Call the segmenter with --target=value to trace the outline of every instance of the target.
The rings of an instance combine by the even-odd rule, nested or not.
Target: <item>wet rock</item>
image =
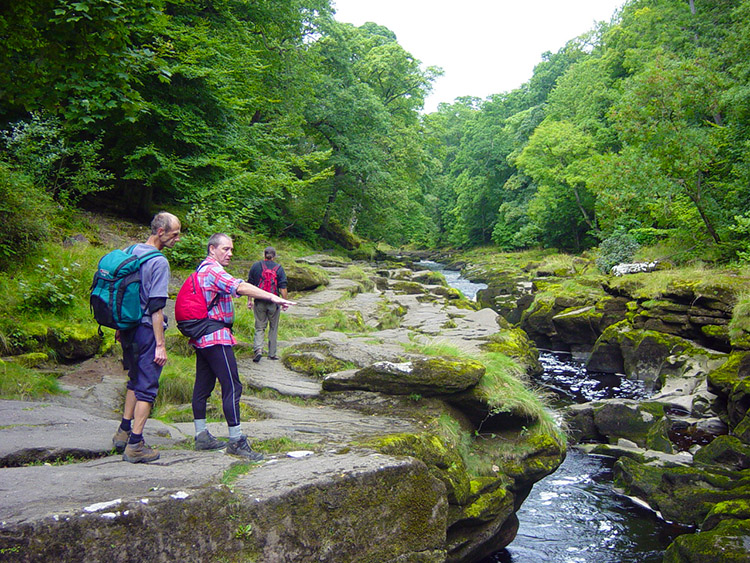
[[[750,445],[744,444],[736,437],[724,435],[715,439],[695,453],[694,458],[696,462],[706,465],[716,465],[724,467],[729,467],[735,470],[740,471],[750,468]]]
[[[625,438],[633,441],[641,447],[646,447],[647,436],[655,422],[663,416],[663,407],[658,404],[641,403],[631,400],[615,400],[597,401],[593,414],[594,422],[599,434],[606,436],[611,441],[621,438]]]
[[[651,507],[660,512],[666,520],[692,526],[698,526],[707,515],[712,505],[736,497],[738,492],[732,492],[733,480],[723,472],[715,473],[693,467],[659,466],[647,463],[642,463],[622,456],[616,463],[614,469],[615,484],[627,494],[635,496],[646,501]]]
[[[719,523],[712,529],[694,534],[687,534],[677,537],[664,553],[663,563],[703,563],[736,562],[747,561],[747,539],[750,535],[750,519],[730,519]]]

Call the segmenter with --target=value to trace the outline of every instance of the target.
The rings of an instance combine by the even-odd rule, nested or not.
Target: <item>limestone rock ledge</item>
[[[164,452],[160,465],[124,466],[140,476],[122,476],[124,464],[105,460],[59,467],[60,498],[47,500],[50,506],[67,506],[64,511],[33,517],[19,503],[13,516],[11,506],[4,506],[0,533],[0,552],[4,561],[187,561],[237,561],[292,562],[296,561],[363,562],[408,561],[429,563],[445,561],[447,505],[444,484],[430,475],[424,463],[412,458],[397,458],[365,451],[280,459],[257,466],[226,485],[218,484],[222,471],[232,465],[230,456],[182,451]],[[174,466],[181,466],[193,476],[183,475],[185,487],[181,487]],[[22,472],[40,468],[17,468],[19,479]],[[159,477],[160,472],[171,477],[168,483]],[[80,472],[90,472],[87,479]]]

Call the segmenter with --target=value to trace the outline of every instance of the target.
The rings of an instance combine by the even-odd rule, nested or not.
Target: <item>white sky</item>
[[[337,20],[359,26],[369,21],[385,26],[395,33],[400,44],[425,66],[440,66],[445,74],[434,82],[433,93],[426,99],[425,112],[433,112],[440,102],[451,103],[458,96],[475,96],[483,99],[492,94],[511,91],[530,79],[544,51],[557,52],[566,42],[591,29],[597,21],[608,21],[625,0],[333,0]]]

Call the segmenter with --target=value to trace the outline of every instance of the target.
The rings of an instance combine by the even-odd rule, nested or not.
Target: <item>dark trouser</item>
[[[163,368],[154,362],[156,345],[152,326],[145,324],[140,324],[137,328],[126,331],[121,331],[120,335],[123,352],[123,363],[129,374],[127,389],[134,391],[137,400],[151,403],[155,401],[159,385],[159,379]]]
[[[221,388],[223,412],[229,427],[240,425],[239,402],[242,391],[242,385],[239,378],[236,360],[232,346],[216,345],[205,348],[196,349],[196,377],[192,400],[193,419],[201,420],[206,418],[206,405],[218,378]]]

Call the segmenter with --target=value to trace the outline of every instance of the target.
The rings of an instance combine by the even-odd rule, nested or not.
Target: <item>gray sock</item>
[[[236,441],[240,440],[242,436],[241,428],[240,424],[236,426],[232,426],[228,427],[229,435],[229,440],[232,441]]]
[[[206,419],[196,419],[194,420],[195,432],[196,436],[208,428],[207,427]]]

